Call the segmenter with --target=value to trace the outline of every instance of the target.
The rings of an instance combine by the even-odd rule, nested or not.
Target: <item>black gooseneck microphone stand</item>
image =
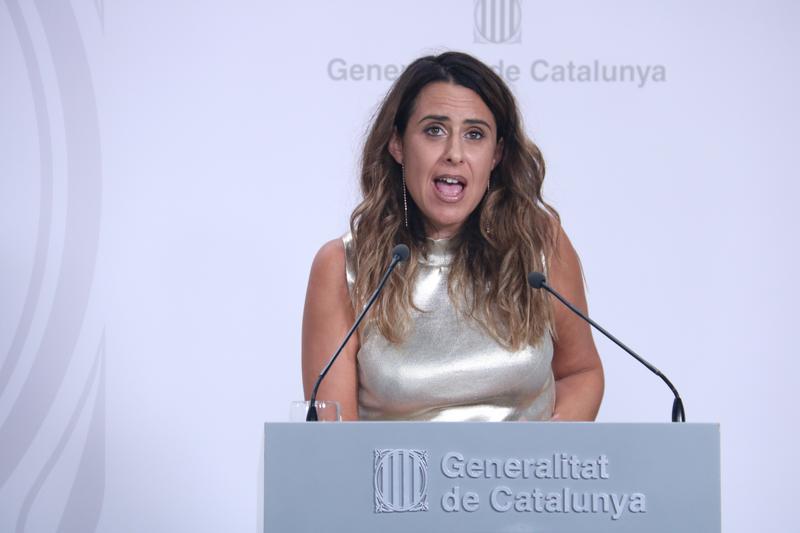
[[[546,290],[560,301],[573,312],[600,332],[633,357],[652,372],[663,380],[670,389],[674,395],[672,414],[672,422],[685,422],[685,412],[683,402],[676,388],[671,382],[660,370],[629,348],[610,333],[579,310],[556,291],[546,283],[546,279],[543,273],[537,272],[532,272],[527,275],[528,284],[533,288]]]

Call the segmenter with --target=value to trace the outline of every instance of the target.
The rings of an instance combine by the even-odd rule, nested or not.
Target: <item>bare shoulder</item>
[[[334,239],[323,244],[317,253],[311,265],[311,271],[308,277],[308,291],[306,295],[306,305],[318,303],[324,307],[335,302],[344,304],[350,300],[349,292],[347,286],[347,277],[345,271],[345,251],[342,239]]]
[[[313,288],[317,288],[316,285],[322,285],[324,289],[329,290],[335,287],[346,289],[345,262],[345,251],[344,244],[341,238],[327,241],[319,250],[315,256],[311,268],[309,283],[309,290]]]
[[[345,260],[345,251],[344,244],[341,238],[337,238],[324,243],[316,254],[311,268],[326,269],[340,267],[344,268]]]
[[[567,234],[559,220],[554,217],[551,221],[555,245],[552,257],[548,258],[550,264],[549,275],[554,281],[561,280],[565,281],[570,279],[574,282],[576,277],[579,281],[582,277],[582,271],[580,261],[578,255]]]

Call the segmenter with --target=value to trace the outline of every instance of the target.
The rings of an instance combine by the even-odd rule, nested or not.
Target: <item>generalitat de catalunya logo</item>
[[[474,42],[484,44],[505,44],[520,43],[522,30],[521,25],[522,16],[520,0],[474,0]]]
[[[405,449],[375,449],[374,454],[374,500],[376,513],[427,511],[428,507],[427,490],[428,478],[428,452],[423,450]]]

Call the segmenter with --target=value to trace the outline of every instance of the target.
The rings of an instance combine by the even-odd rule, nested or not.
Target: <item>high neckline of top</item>
[[[433,266],[445,266],[449,265],[453,257],[456,244],[457,238],[451,237],[435,239],[426,236],[426,257],[420,257],[421,263]]]

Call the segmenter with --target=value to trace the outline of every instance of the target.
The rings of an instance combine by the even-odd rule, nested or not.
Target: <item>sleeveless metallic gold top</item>
[[[400,344],[392,344],[383,337],[373,324],[364,327],[357,359],[359,381],[358,398],[359,417],[363,420],[422,420],[457,421],[546,420],[552,416],[555,398],[555,387],[551,364],[554,344],[547,333],[539,343],[516,352],[507,351],[493,339],[473,320],[457,313],[448,295],[447,280],[452,253],[448,239],[430,240],[427,258],[421,259],[413,297],[415,303],[423,312],[412,310],[412,326],[408,337]],[[355,275],[355,252],[351,235],[347,234],[343,239],[346,255],[346,272],[348,287],[352,292]]]

